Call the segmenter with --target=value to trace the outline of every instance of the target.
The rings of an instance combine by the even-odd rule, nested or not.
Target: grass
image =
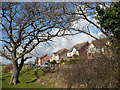
[[[42,70],[38,69],[23,69],[21,72],[19,77],[20,83],[19,83],[16,85],[9,85],[8,83],[10,82],[11,72],[2,73],[2,88],[46,88],[49,86],[43,85],[41,84],[36,82],[38,78],[39,77],[45,74],[45,73],[47,73]]]
[[[63,79],[63,73],[62,75],[61,71],[64,71],[60,69],[60,71],[51,69],[41,69],[31,68],[27,68],[25,69],[24,67],[20,73],[19,79],[20,81],[21,82],[16,85],[10,85],[8,84],[10,81],[12,71],[2,73],[2,88],[65,88],[67,87],[65,81],[64,77]],[[63,64],[62,66],[64,66]]]

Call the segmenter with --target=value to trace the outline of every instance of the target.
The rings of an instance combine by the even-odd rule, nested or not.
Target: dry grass
[[[51,88],[67,88],[67,85],[64,78],[64,75],[62,75],[61,70],[60,71],[50,72],[42,76],[38,79],[37,83],[39,83],[43,85],[48,85],[50,89]]]

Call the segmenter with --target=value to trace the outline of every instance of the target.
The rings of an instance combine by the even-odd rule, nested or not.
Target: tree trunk
[[[15,84],[19,83],[19,74],[23,66],[24,62],[24,59],[23,61],[22,59],[20,64],[18,68],[18,64],[15,60],[15,62],[13,62],[13,72],[12,72],[10,84],[12,84],[17,85]]]
[[[54,71],[55,69],[55,63],[54,65]]]
[[[17,85],[15,84],[19,83],[19,72],[20,72],[18,68],[16,67],[14,67],[13,70],[11,77],[11,78],[10,84]]]

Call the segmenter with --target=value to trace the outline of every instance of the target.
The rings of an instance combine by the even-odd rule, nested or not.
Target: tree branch
[[[13,59],[9,57],[0,51],[1,56],[9,60],[11,60]]]

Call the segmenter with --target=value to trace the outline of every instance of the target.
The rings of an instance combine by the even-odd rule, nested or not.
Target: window
[[[55,56],[53,56],[53,59],[55,59]]]

